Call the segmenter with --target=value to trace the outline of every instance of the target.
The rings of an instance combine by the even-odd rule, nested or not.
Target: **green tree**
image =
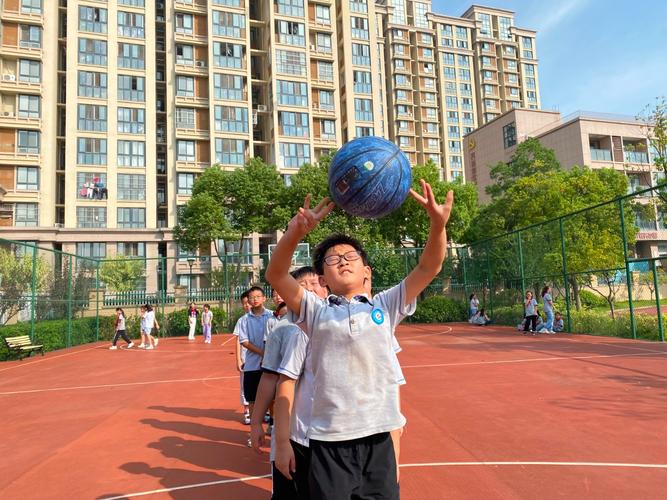
[[[138,284],[139,280],[145,276],[145,262],[143,259],[129,258],[120,255],[106,260],[100,265],[99,274],[100,280],[106,284],[109,289],[118,292],[128,292],[136,289]]]
[[[33,258],[32,251],[28,247],[28,253],[20,256],[9,250],[2,248],[0,252],[0,316],[3,325],[30,305],[33,278],[35,282],[36,292],[42,292],[47,288],[49,271],[47,262],[41,257],[37,257],[34,277],[33,273]]]
[[[667,171],[667,100],[664,96],[657,97],[654,106],[647,105],[641,113],[636,118],[643,123],[644,132],[649,142],[653,149],[654,157],[654,163],[664,171]]]

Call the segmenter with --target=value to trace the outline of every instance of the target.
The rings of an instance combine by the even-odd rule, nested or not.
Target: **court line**
[[[410,340],[413,339],[427,337],[433,336],[450,333],[453,331],[453,327],[448,327],[447,326],[448,330],[425,334],[421,335],[417,335],[408,337],[399,336],[400,341]]]
[[[24,366],[31,366],[32,364],[36,364],[41,362],[59,358],[76,354],[83,352],[100,348],[100,346],[96,346],[71,352],[66,353],[64,354],[45,357],[41,359],[34,361],[26,363],[22,362],[19,364],[6,368],[0,370],[2,372]]]
[[[223,346],[225,345],[230,341],[235,338],[236,338],[236,336],[232,334],[226,341],[221,344]]]
[[[137,382],[114,384],[106,384],[86,386],[59,387],[55,388],[39,389],[15,391],[0,392],[0,396],[5,395],[11,395],[50,392],[73,390],[108,388],[157,384],[177,383],[198,382],[212,380],[233,379],[237,379],[238,375],[229,376],[211,377],[189,379],[182,379],[162,380]]]
[[[489,364],[503,364],[548,361],[573,360],[586,359],[606,358],[625,357],[648,356],[655,354],[667,355],[667,352],[654,351],[647,353],[634,353],[607,355],[572,356],[570,357],[553,357],[529,358],[510,360],[483,361],[475,362],[450,363],[434,364],[410,365],[402,365],[401,369],[412,368],[431,368],[436,367],[486,365]]]
[[[667,469],[667,464],[647,464],[627,463],[605,462],[561,462],[539,461],[484,461],[480,462],[441,462],[421,463],[401,464],[399,468],[440,467],[483,466],[547,466],[570,467],[592,467],[627,468]],[[271,474],[257,476],[253,476],[200,483],[196,483],[169,488],[165,488],[110,497],[104,497],[100,500],[118,500],[161,493],[166,493],[174,491],[226,484],[253,481],[259,479],[270,478]]]

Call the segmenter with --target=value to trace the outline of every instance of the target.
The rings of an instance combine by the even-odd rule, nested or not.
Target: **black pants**
[[[121,337],[130,345],[131,341],[127,335],[125,330],[117,330],[115,333],[112,343],[113,346],[115,346],[117,342],[119,337]]]
[[[376,500],[381,499],[398,500],[400,496],[397,478],[396,462],[393,444],[390,434],[386,432],[352,440],[333,442],[310,440],[311,460],[309,480],[311,497],[320,500]]]
[[[292,473],[293,480],[288,479],[275,467],[275,463],[272,463],[273,481],[273,492],[270,500],[310,500],[308,479],[310,467],[310,452],[309,448],[291,440],[290,443],[294,451],[296,466],[296,472]]]
[[[537,315],[529,315],[531,316],[526,316],[526,319],[524,329],[525,332],[529,331],[529,330],[534,332],[537,328]]]

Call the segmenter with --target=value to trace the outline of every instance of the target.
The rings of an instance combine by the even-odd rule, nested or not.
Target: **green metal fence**
[[[660,298],[666,293],[667,245],[667,191],[666,184],[646,189],[547,221],[453,249],[451,253],[452,284],[447,291],[448,295],[466,300],[470,294],[476,293],[486,309],[499,324],[518,325],[523,318],[523,299],[528,290],[539,300],[542,287],[551,286],[557,309],[562,313],[566,331],[665,341]]]

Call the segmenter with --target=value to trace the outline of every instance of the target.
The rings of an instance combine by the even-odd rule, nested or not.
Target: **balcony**
[[[32,13],[25,10],[17,10],[9,9],[5,7],[0,14],[0,19],[3,21],[20,23],[24,23],[37,24],[43,27],[43,13]]]
[[[41,153],[37,152],[21,152],[14,150],[15,146],[14,144],[0,144],[0,149],[5,149],[0,151],[0,161],[4,162],[8,161],[15,165],[20,166],[26,165],[31,166],[41,161]],[[7,151],[7,149],[12,149],[11,151]]]
[[[207,14],[207,4],[206,0],[174,0],[174,9],[179,12]]]
[[[190,96],[186,96],[176,95],[175,100],[175,104],[178,106],[185,106],[208,107],[209,105],[209,101],[208,97]]]
[[[176,160],[176,167],[178,171],[187,172],[200,172],[209,167],[211,163],[206,162],[191,160]]]
[[[42,58],[43,52],[42,47],[29,42],[25,42],[19,41],[18,45],[3,43],[0,47],[0,54],[15,57]]]
[[[4,73],[0,81],[0,90],[11,92],[16,92],[41,93],[42,86],[41,82],[29,82],[21,79],[21,77],[12,73]]]
[[[208,65],[206,60],[190,60],[184,59],[178,60],[177,58],[176,65],[176,72],[180,74],[185,74],[198,75],[203,76],[208,75]]]
[[[335,108],[331,105],[322,105],[318,103],[313,103],[312,108],[313,113],[315,114],[329,116],[335,116]]]
[[[610,150],[592,148],[591,146],[590,150],[591,160],[594,161],[603,161],[612,162],[612,154]]]
[[[40,129],[41,125],[42,125],[41,118],[37,117],[33,118],[25,117],[17,115],[15,111],[5,111],[0,113],[0,126],[7,127],[16,127],[28,129]]]
[[[319,136],[315,136],[315,142],[330,144],[336,144],[336,138],[335,134],[328,134],[324,133]]]
[[[177,123],[175,130],[177,139],[193,139],[208,140],[210,137],[210,131],[207,129],[197,129],[192,126],[181,126],[186,124],[181,124]]]
[[[205,33],[198,33],[187,31],[179,31],[177,30],[174,34],[174,40],[178,43],[186,43],[191,44],[204,45],[208,43],[208,35]]]
[[[626,151],[624,153],[624,161],[628,163],[649,164],[648,154],[646,152]]]

